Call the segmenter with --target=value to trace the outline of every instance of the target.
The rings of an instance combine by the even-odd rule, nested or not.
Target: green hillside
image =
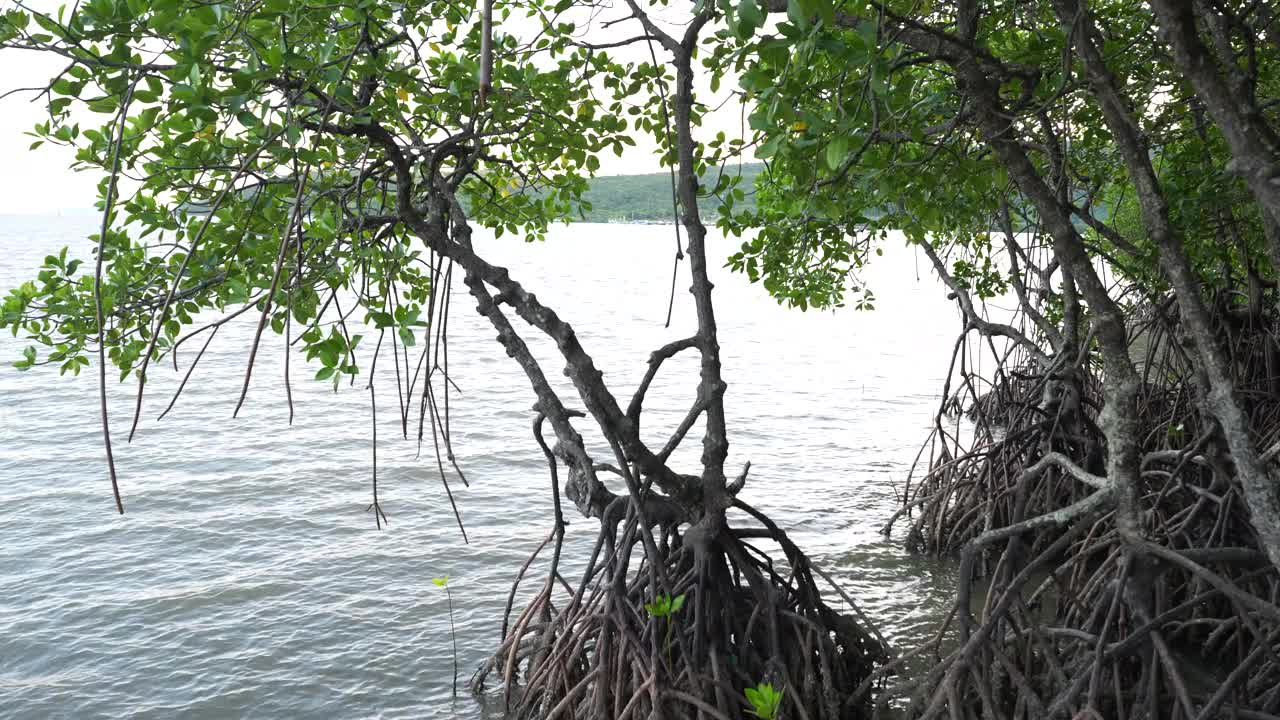
[[[591,181],[590,188],[584,197],[593,206],[590,212],[585,213],[585,222],[673,222],[671,178],[668,172],[650,174],[597,177]],[[742,189],[749,194],[743,204],[749,207],[755,206],[752,191],[754,179],[764,168],[761,164],[742,165]],[[718,209],[715,202],[709,199],[701,203],[704,215],[709,216]],[[713,187],[718,174],[703,178],[702,186]],[[737,174],[740,170],[736,166],[725,168],[725,174]]]

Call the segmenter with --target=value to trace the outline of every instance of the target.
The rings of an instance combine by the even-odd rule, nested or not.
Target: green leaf
[[[841,135],[833,139],[831,143],[826,146],[825,159],[827,167],[832,170],[836,170],[840,168],[848,154],[849,137]]]
[[[801,0],[788,0],[787,12],[788,18],[792,24],[801,29],[807,29],[810,24],[811,13],[806,10],[806,7]]]
[[[781,137],[775,136],[756,149],[755,154],[758,159],[768,159],[777,153],[782,141]]]
[[[104,114],[114,113],[118,110],[119,104],[115,98],[108,97],[91,101],[87,103],[87,107],[92,111],[98,113],[106,113]]]
[[[741,0],[738,6],[739,30],[739,37],[750,37],[754,32],[765,24],[765,17],[755,0]]]
[[[778,715],[783,697],[783,691],[775,689],[771,683],[760,683],[754,688],[745,688],[744,693],[745,697],[752,706],[751,714],[763,720],[775,720]]]

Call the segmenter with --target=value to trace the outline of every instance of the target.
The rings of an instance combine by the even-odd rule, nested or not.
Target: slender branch
[[[125,126],[137,79],[135,78],[128,87],[118,114],[116,133],[112,143],[111,166],[104,202],[95,266],[94,287],[95,314],[97,327],[99,405],[104,444],[113,495],[118,513],[124,515],[124,510],[119,485],[110,432],[106,382],[105,320],[102,293],[102,283],[106,244],[110,229],[120,171],[120,153],[124,138]]]

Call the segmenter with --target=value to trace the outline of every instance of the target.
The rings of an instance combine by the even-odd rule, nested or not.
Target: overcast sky
[[[29,101],[32,93],[19,93],[0,101],[0,185],[0,213],[9,214],[43,213],[59,209],[92,207],[96,194],[97,177],[92,173],[74,172],[69,169],[75,155],[71,150],[46,144],[35,150],[28,150],[35,138],[25,134],[48,115],[40,105]],[[0,56],[0,90],[7,91],[45,81],[60,69],[54,59],[16,51],[1,51]]]
[[[91,171],[75,172],[69,169],[75,154],[69,149],[45,144],[35,150],[28,149],[35,138],[26,134],[47,116],[40,101],[32,102],[33,92],[21,92],[0,100],[0,161],[5,171],[0,173],[0,214],[31,214],[92,207],[97,196],[97,185],[100,175]],[[0,52],[0,93],[44,84],[63,67],[57,59],[33,53],[8,50]],[[602,156],[601,174],[626,174],[660,171],[654,153],[654,145],[648,138],[636,135],[637,146],[618,159],[609,151]],[[732,136],[739,128],[739,106],[730,102],[706,119],[703,134],[708,137],[720,128]],[[623,50],[611,50],[615,57],[637,60],[648,60],[648,48],[640,46]],[[612,32],[592,33],[592,39],[598,41],[619,39],[622,35],[616,29]],[[47,11],[62,3],[38,0],[30,4]],[[710,98],[708,89],[703,85],[698,96],[709,105],[719,102]],[[14,7],[12,2],[0,0],[0,10]],[[679,33],[678,22],[667,25],[675,35]],[[672,17],[684,14],[666,10],[662,14]],[[91,116],[89,122],[100,121],[101,116]],[[659,59],[665,59],[659,47]]]

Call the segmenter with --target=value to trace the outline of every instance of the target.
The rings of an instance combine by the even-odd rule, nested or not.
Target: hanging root
[[[865,621],[836,610],[827,602],[818,581],[826,579],[776,525],[760,512],[739,500],[733,505],[755,523],[735,528],[720,518],[718,531],[707,535],[701,522],[681,532],[677,527],[648,527],[638,520],[635,504],[621,497],[617,521],[606,514],[589,563],[575,588],[557,570],[560,534],[555,531],[533,556],[555,542],[556,560],[537,594],[514,618],[509,605],[500,648],[472,679],[472,691],[483,692],[490,676],[500,683],[510,718],[740,718],[752,709],[743,692],[764,682],[783,692],[782,717],[831,720],[867,717],[873,668],[885,658],[886,646]],[[776,563],[765,549],[767,544],[782,552]],[[828,585],[848,604],[853,601],[832,584]],[[511,589],[514,599],[526,570]]]
[[[915,548],[937,553],[960,552],[961,570],[956,610],[931,647],[937,667],[886,692],[881,700],[907,703],[912,717],[983,718],[1280,718],[1280,574],[1261,549],[1230,456],[1213,422],[1199,410],[1196,377],[1179,341],[1179,326],[1160,305],[1134,331],[1145,381],[1137,408],[1142,425],[1138,536],[1120,533],[1110,486],[1092,455],[1101,449],[1088,377],[1081,380],[1081,412],[1074,418],[1050,413],[1038,390],[1054,380],[1052,372],[1005,388],[1007,398],[975,410],[977,429],[967,451],[951,434],[900,516],[914,515],[910,531]],[[1274,320],[1242,325],[1222,312],[1218,319],[1221,337],[1235,364],[1236,382],[1260,447],[1273,447],[1280,432]],[[982,421],[993,413],[1010,420],[998,433]]]

